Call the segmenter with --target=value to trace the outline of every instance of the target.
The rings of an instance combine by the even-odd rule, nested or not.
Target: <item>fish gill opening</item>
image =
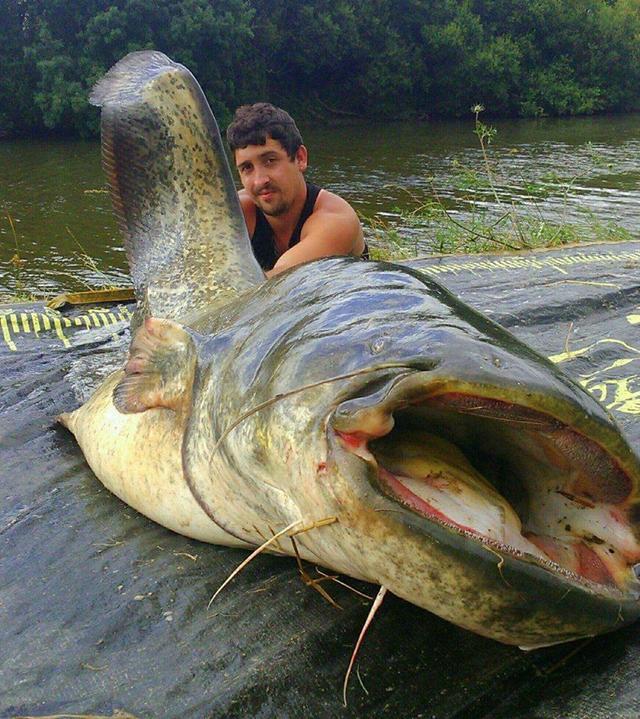
[[[634,567],[640,560],[640,546],[629,523],[627,507],[632,485],[630,478],[601,446],[556,419],[538,411],[496,399],[451,392],[408,402],[399,398],[381,414],[378,406],[375,411],[380,430],[367,426],[364,431],[337,432],[345,448],[377,467],[378,482],[383,492],[412,511],[466,533],[516,556],[529,555],[548,567],[562,570],[600,585],[623,587],[635,580]]]

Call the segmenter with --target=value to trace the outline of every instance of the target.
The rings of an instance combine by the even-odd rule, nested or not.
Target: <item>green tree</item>
[[[26,3],[21,0],[0,0],[0,14],[3,30],[0,45],[0,126],[0,135],[7,133],[17,134],[34,132],[40,125],[39,113],[33,102],[33,89],[35,82],[35,70],[25,54],[24,36],[28,19],[26,13]]]
[[[354,115],[373,118],[467,115],[471,104],[480,101],[492,115],[572,114],[639,109],[640,99],[640,0],[329,0],[97,0],[0,0],[2,19],[0,97],[0,133],[49,130],[84,135],[97,132],[97,111],[86,103],[91,85],[116,61],[129,51],[155,47],[188,66],[199,80],[223,126],[237,104],[267,99],[287,107],[297,116]]]

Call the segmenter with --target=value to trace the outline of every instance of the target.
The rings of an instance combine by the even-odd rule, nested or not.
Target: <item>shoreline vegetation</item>
[[[592,242],[619,242],[637,239],[634,234],[617,223],[600,221],[594,212],[585,213],[582,221],[551,221],[545,215],[540,205],[553,187],[553,194],[563,196],[565,204],[572,186],[579,180],[578,176],[563,180],[556,176],[548,178],[550,183],[526,181],[502,174],[499,162],[492,158],[490,145],[497,135],[497,129],[482,122],[480,118],[485,109],[481,104],[470,108],[474,118],[473,132],[477,138],[483,158],[483,172],[452,162],[451,175],[454,185],[465,193],[456,201],[465,203],[469,210],[464,215],[450,208],[434,186],[427,202],[414,202],[413,208],[408,210],[395,209],[394,215],[409,232],[399,233],[393,221],[375,217],[364,218],[372,259],[395,261],[415,259],[426,255],[418,249],[417,237],[430,237],[431,254],[471,254],[517,252],[555,248]],[[508,186],[521,188],[521,194],[529,197],[527,206],[517,205],[508,197],[503,196],[497,188]]]
[[[86,102],[90,88],[114,62],[130,51],[156,47],[191,69],[203,87],[222,127],[237,105],[264,99],[285,107],[298,119],[349,121],[448,118],[466,117],[470,97],[482,102],[494,117],[537,117],[629,112],[640,108],[640,0],[458,0],[305,0],[280,0],[276,4],[255,0],[61,0],[0,0],[4,31],[0,51],[0,137],[49,133],[86,137],[98,134],[98,111]]]

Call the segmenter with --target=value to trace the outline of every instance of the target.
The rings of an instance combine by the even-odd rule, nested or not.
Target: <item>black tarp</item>
[[[405,717],[621,719],[639,716],[640,639],[635,625],[605,636],[528,653],[468,633],[394,597],[387,597],[362,647],[344,709],[341,698],[342,677],[371,602],[333,583],[324,584],[343,609],[337,610],[301,581],[294,560],[263,556],[252,562],[207,610],[209,597],[247,552],[200,544],[156,526],[109,494],[92,475],[71,435],[55,423],[56,414],[76,407],[101,377],[119,363],[126,350],[127,307],[79,309],[59,315],[30,304],[0,308],[0,717],[113,713],[121,710],[140,718],[203,717]],[[556,362],[609,407],[633,445],[640,450],[640,241],[613,245],[594,245],[521,255],[428,258],[411,262]],[[357,588],[375,595],[376,588],[353,582]]]

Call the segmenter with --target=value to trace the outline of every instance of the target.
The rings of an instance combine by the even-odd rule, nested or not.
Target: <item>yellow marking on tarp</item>
[[[66,348],[69,348],[71,345],[68,339],[64,334],[62,324],[59,317],[54,316],[50,319],[52,319],[56,334]]]
[[[640,349],[633,346],[621,340],[610,338],[604,338],[580,349],[561,353],[548,357],[552,362],[557,363],[568,361],[588,354],[600,346],[604,345],[622,349],[627,356],[613,360],[609,365],[597,369],[590,373],[582,374],[578,379],[579,384],[594,396],[607,410],[629,415],[640,415],[640,375],[630,375],[626,377],[608,377],[607,374],[636,362],[640,361]]]
[[[102,312],[101,311],[100,316],[105,327],[109,327],[111,323],[107,312]]]
[[[109,321],[105,316],[105,312],[101,310],[91,310],[90,313],[93,320],[97,327],[104,326],[109,326]]]
[[[102,325],[99,313],[95,312],[94,310],[90,310],[89,315],[95,327],[101,327]]]
[[[512,269],[519,269],[522,265],[522,263],[515,258],[505,258],[503,261],[507,268]]]
[[[596,370],[592,373],[586,374],[581,376],[586,380],[589,380],[599,375],[607,372],[614,369],[625,366],[633,362],[640,360],[640,357],[633,358],[628,358],[620,359],[616,360],[606,367]]]
[[[640,314],[631,314],[626,317],[627,321],[631,324],[640,324]]]
[[[11,351],[16,351],[17,349],[15,344],[12,340],[6,316],[4,315],[0,315],[0,326],[5,343]]]
[[[640,349],[634,347],[621,340],[617,340],[612,338],[605,338],[583,348],[548,356],[549,360],[556,364],[582,356],[590,352],[595,347],[601,344],[611,344],[618,345],[630,351],[640,355]]]
[[[32,333],[41,340],[40,332],[53,330],[66,348],[70,348],[72,343],[65,333],[66,328],[84,328],[88,330],[115,325],[122,321],[127,322],[132,314],[124,307],[115,312],[105,308],[90,309],[88,313],[69,318],[54,312],[37,313],[33,312],[11,312],[0,316],[1,320],[0,335],[6,346],[12,351],[17,351],[14,339],[15,335]]]
[[[549,258],[557,261],[547,263],[549,266],[564,275],[568,275],[569,274],[567,270],[562,267],[561,267],[557,265],[563,264],[567,264],[564,262],[559,262],[556,260],[562,259],[560,258]]]
[[[562,362],[576,358],[587,354],[594,345],[578,350],[572,350],[565,352],[549,356],[548,359],[552,362],[557,364]]]
[[[486,270],[490,271],[508,269],[518,270],[551,268],[568,275],[566,268],[578,265],[600,263],[616,263],[622,261],[640,261],[640,250],[633,251],[627,250],[618,253],[612,252],[596,252],[590,253],[584,252],[571,255],[547,257],[511,257],[489,260],[464,262],[451,262],[418,268],[425,272],[436,275],[449,273],[454,274],[461,272],[474,272],[478,270]]]
[[[636,361],[640,358],[629,358],[627,359],[621,359],[617,360],[610,365],[611,366],[606,369],[615,369],[613,368],[624,366],[632,362]]]
[[[640,378],[635,375],[629,377],[617,379],[607,379],[593,383],[589,380],[581,380],[580,384],[591,393],[610,411],[616,411],[625,414],[640,414]]]

